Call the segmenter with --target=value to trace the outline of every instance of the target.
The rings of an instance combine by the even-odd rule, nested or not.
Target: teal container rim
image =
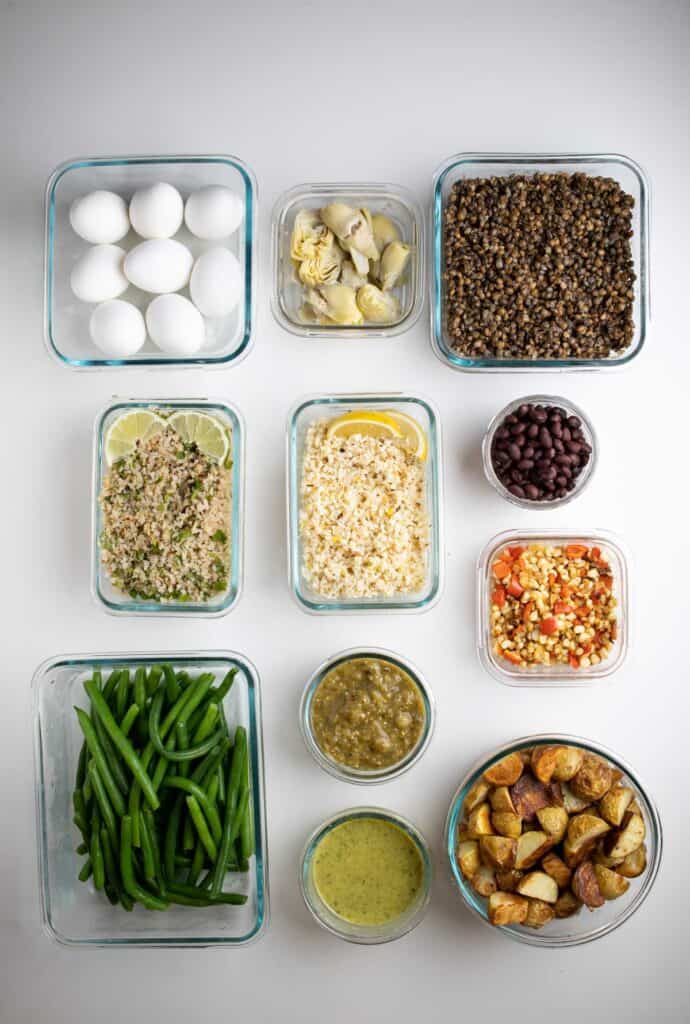
[[[440,599],[444,582],[443,539],[442,441],[439,414],[431,401],[419,395],[401,392],[373,393],[320,394],[305,396],[294,405],[288,415],[287,438],[287,511],[288,533],[288,572],[290,591],[300,607],[311,613],[373,613],[384,612],[409,613],[429,611]],[[315,406],[320,406],[327,410],[336,406],[360,407],[372,404],[421,406],[428,418],[429,425],[427,466],[432,472],[431,483],[432,507],[428,510],[431,522],[431,539],[429,557],[429,588],[425,596],[417,600],[392,600],[388,599],[354,600],[312,600],[302,592],[300,581],[301,544],[299,538],[299,491],[297,435],[298,420],[304,411]]]
[[[253,172],[238,157],[217,154],[179,155],[112,156],[75,158],[61,163],[51,174],[46,187],[45,206],[45,231],[44,338],[49,354],[61,365],[76,369],[89,369],[143,367],[167,368],[224,366],[238,361],[248,353],[252,341],[255,303],[256,249],[256,229],[258,188]],[[54,241],[55,225],[55,191],[59,182],[69,171],[86,167],[111,166],[136,166],[146,164],[162,165],[171,164],[224,164],[233,168],[241,175],[245,190],[244,298],[244,336],[234,351],[221,356],[202,356],[170,358],[150,357],[136,359],[74,359],[61,352],[54,339],[53,324]]]
[[[70,948],[125,948],[134,946],[156,948],[241,946],[254,942],[266,931],[270,917],[266,812],[260,683],[258,671],[249,659],[235,651],[221,650],[215,652],[172,652],[164,654],[134,652],[105,654],[96,656],[85,653],[58,655],[46,659],[37,666],[31,681],[33,724],[36,831],[40,909],[43,929],[47,936],[60,945]],[[205,936],[201,937],[112,938],[74,939],[59,933],[52,924],[46,853],[47,837],[45,828],[46,814],[39,700],[40,682],[50,670],[72,668],[78,671],[90,667],[106,670],[133,662],[145,667],[167,663],[201,666],[223,662],[242,671],[246,679],[249,711],[248,745],[250,756],[255,842],[257,916],[256,923],[250,932],[239,938]]]
[[[218,399],[123,399],[115,399],[100,411],[95,420],[93,450],[92,535],[91,570],[91,590],[94,600],[108,612],[116,615],[125,614],[163,616],[188,616],[219,617],[231,611],[240,599],[243,583],[244,509],[244,462],[245,458],[244,425],[240,412],[231,402]],[[112,601],[105,596],[102,587],[103,568],[100,557],[101,512],[98,498],[101,490],[104,473],[104,426],[107,419],[114,412],[135,409],[197,409],[203,412],[221,412],[229,418],[232,426],[231,513],[231,560],[228,592],[221,603],[212,606],[210,602],[192,603],[176,602]]]
[[[430,299],[432,348],[439,358],[453,369],[466,372],[481,372],[595,370],[625,366],[639,354],[645,344],[651,312],[649,281],[649,222],[650,186],[646,173],[637,162],[622,154],[610,153],[499,153],[466,152],[453,155],[436,170],[433,180],[432,219],[430,265],[431,274]],[[478,163],[495,165],[516,164],[536,172],[544,167],[566,163],[578,163],[584,165],[607,162],[622,165],[634,174],[638,182],[640,215],[639,262],[635,287],[639,289],[640,309],[639,338],[635,346],[620,357],[605,359],[472,359],[458,355],[446,345],[443,327],[443,296],[442,273],[443,249],[443,187],[447,175],[458,166]]]
[[[547,733],[523,737],[503,745],[493,752],[477,761],[466,775],[453,795],[443,831],[443,845],[451,876],[467,907],[488,927],[515,941],[545,948],[568,948],[601,938],[622,925],[642,904],[651,890],[661,865],[663,845],[663,831],[658,809],[639,777],[620,756],[602,745],[578,736],[556,733]],[[635,789],[637,798],[642,802],[646,825],[652,829],[653,849],[641,884],[634,898],[616,918],[596,927],[596,912],[592,913],[593,928],[580,934],[560,936],[549,935],[548,926],[540,932],[517,926],[492,926],[488,919],[487,900],[475,893],[460,871],[455,854],[457,829],[462,815],[464,800],[469,790],[488,768],[510,753],[541,744],[565,744],[579,747],[604,758],[620,769]]]

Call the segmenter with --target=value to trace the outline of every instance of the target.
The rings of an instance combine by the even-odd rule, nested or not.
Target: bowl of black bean
[[[500,495],[512,503],[527,508],[553,508],[567,503],[584,490],[593,475],[597,463],[598,449],[595,431],[585,413],[571,402],[557,396],[533,395],[513,400],[493,418],[486,431],[482,446],[483,465],[487,479]]]

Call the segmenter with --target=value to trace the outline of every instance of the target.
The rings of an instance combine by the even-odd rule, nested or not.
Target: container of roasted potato
[[[552,948],[574,946],[600,938],[622,925],[642,904],[653,887],[662,857],[662,830],[658,811],[648,791],[626,761],[600,745],[572,735],[532,735],[505,745],[480,760],[464,778],[451,801],[444,833],[444,843],[453,879],[467,907],[484,922],[516,941]]]

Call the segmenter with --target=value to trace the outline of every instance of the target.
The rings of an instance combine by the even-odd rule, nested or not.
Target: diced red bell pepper
[[[574,669],[578,669],[581,667],[579,658],[571,654],[570,654],[568,659],[570,666]]]
[[[540,630],[543,635],[553,635],[558,629],[558,621],[553,617],[548,617],[541,621]]]
[[[492,603],[502,608],[505,604],[506,598],[506,594],[504,586],[497,586],[494,590],[492,594]]]
[[[566,556],[571,559],[578,559],[587,554],[588,548],[583,545],[574,544],[566,546]]]
[[[498,560],[493,565],[492,570],[495,577],[500,580],[505,578],[510,575],[511,569],[510,565],[506,562],[502,560]]]
[[[507,650],[501,650],[501,655],[507,660],[514,664],[519,665],[521,664],[522,660],[520,656],[514,652]]]
[[[519,598],[524,593],[524,589],[521,585],[517,577],[513,576],[506,589],[509,595],[515,598]]]
[[[516,559],[520,557],[524,552],[525,548],[521,546],[515,546],[507,548],[512,559]]]
[[[574,610],[571,606],[564,602],[559,601],[554,603],[554,611],[557,615],[560,614],[569,614]]]

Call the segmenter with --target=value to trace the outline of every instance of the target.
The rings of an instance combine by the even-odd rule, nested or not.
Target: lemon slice
[[[390,417],[397,423],[402,432],[406,448],[421,461],[425,461],[428,453],[428,448],[426,434],[416,419],[404,413],[393,410],[389,410],[386,414]]]
[[[229,447],[229,439],[223,426],[217,419],[204,413],[192,411],[187,412],[177,411],[169,418],[168,422],[186,443],[195,443],[200,451],[218,463],[223,463],[228,453]]]
[[[336,418],[329,424],[327,432],[328,437],[346,438],[357,434],[379,438],[402,438],[402,431],[390,414],[384,412],[371,410],[358,410]]]
[[[146,410],[139,410],[125,413],[118,417],[108,430],[105,441],[105,452],[107,461],[109,465],[127,456],[133,451],[138,440],[145,440],[162,431],[166,425],[165,420],[154,412]]]

